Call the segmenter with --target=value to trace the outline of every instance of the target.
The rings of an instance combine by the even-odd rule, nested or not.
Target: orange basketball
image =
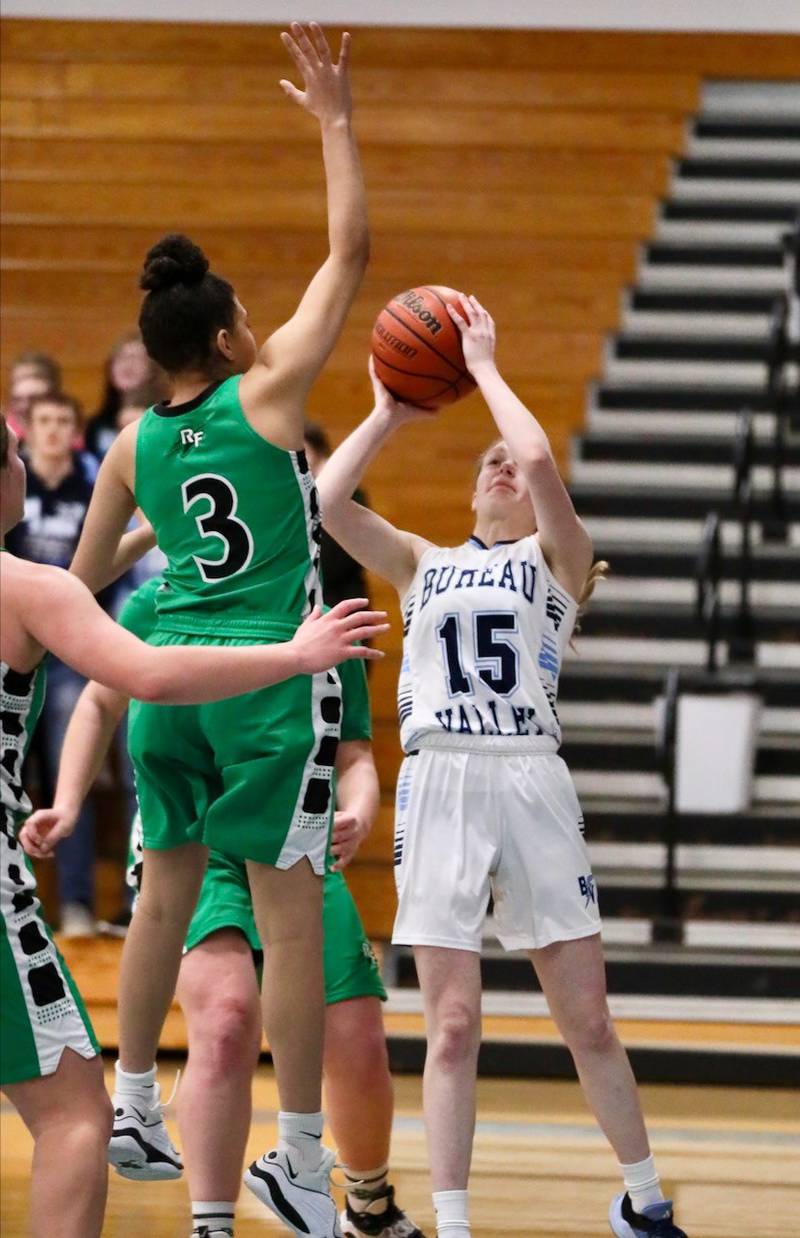
[[[465,366],[460,333],[447,312],[448,301],[463,315],[457,292],[447,287],[431,285],[418,287],[397,294],[380,312],[374,326],[372,336],[372,352],[377,375],[396,399],[430,409],[436,409],[455,402],[474,389],[475,383]]]

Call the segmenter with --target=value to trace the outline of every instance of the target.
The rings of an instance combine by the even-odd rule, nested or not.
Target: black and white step
[[[655,555],[662,549],[671,555],[682,552],[694,560],[702,536],[704,521],[696,519],[653,519],[641,514],[634,520],[625,517],[603,516],[587,516],[584,521],[597,551],[607,552],[624,557],[626,548],[635,556],[647,555],[651,550]],[[800,524],[793,522],[788,525],[786,541],[779,543],[764,541],[761,526],[757,523],[750,530],[751,544],[755,558],[757,578],[778,579],[786,562],[786,580],[797,580],[794,568],[800,543]],[[722,544],[726,555],[734,562],[741,546],[741,525],[739,521],[727,520],[721,523]],[[774,576],[769,564],[775,561]],[[764,575],[759,577],[762,563]]]
[[[644,666],[657,667],[664,676],[671,667],[684,668],[688,671],[701,669],[706,665],[707,647],[705,640],[685,638],[676,639],[629,636],[593,636],[587,631],[582,631],[579,638],[579,656],[593,663],[613,663],[637,671]],[[800,672],[800,645],[790,640],[757,641],[756,650],[756,668]],[[728,649],[725,641],[721,641],[719,651],[721,666],[728,663]]]
[[[702,94],[702,112],[708,119],[746,116],[752,118],[764,117],[768,120],[777,116],[793,118],[800,123],[800,81],[750,80],[734,80],[718,79],[704,83]]]
[[[768,393],[763,386],[757,389],[748,385],[676,384],[635,383],[605,380],[595,386],[591,396],[594,407],[598,410],[635,410],[643,412],[667,412],[692,415],[718,412],[736,415],[746,408],[753,412],[772,411]]]
[[[780,808],[770,805],[762,805],[737,814],[678,814],[675,819],[676,841],[709,846],[713,844],[748,846],[800,847],[800,815],[794,806]],[[665,835],[665,822],[663,809],[648,802],[588,799],[583,805],[587,838],[597,841],[641,842],[663,842]],[[654,713],[652,706],[639,708]],[[800,923],[796,931],[800,937]]]
[[[626,304],[632,310],[643,312],[656,312],[743,316],[760,315],[767,321],[775,305],[775,293],[769,286],[761,289],[752,288],[745,291],[735,289],[714,291],[700,287],[693,289],[645,289],[636,287],[629,292]]]
[[[694,433],[642,434],[641,421],[634,432],[634,428],[613,431],[592,428],[575,443],[575,458],[585,460],[602,460],[624,462],[688,463],[727,465],[731,463],[732,453],[730,438],[719,434],[707,435]],[[754,448],[756,463],[767,465],[772,463],[774,455],[774,442],[767,434],[756,436]],[[790,443],[786,447],[784,461],[787,465],[800,466],[800,443]]]
[[[674,410],[660,410],[635,408],[609,409],[591,403],[588,410],[590,433],[615,435],[620,439],[666,440],[671,439],[683,440],[694,436],[710,441],[723,441],[730,457],[740,418],[738,413],[720,411],[688,410],[676,416]],[[753,414],[752,425],[756,443],[773,444],[775,435],[775,417],[770,412]],[[582,454],[575,448],[576,456]]]
[[[620,488],[652,491],[672,488],[676,479],[676,472],[669,462],[661,464],[655,454],[646,460],[632,461],[578,459],[572,467],[572,488],[584,492],[590,486],[596,488],[598,493]],[[681,489],[728,496],[734,484],[734,469],[732,464],[697,464],[685,464],[680,471],[679,477]],[[756,465],[750,474],[754,493],[770,493],[773,485],[773,470],[765,466]],[[790,466],[783,470],[784,485],[789,497],[800,503],[800,469]]]
[[[651,708],[655,697],[663,694],[666,675],[672,664],[668,657],[673,651],[667,642],[657,642],[660,659],[655,658],[649,662],[640,658],[635,665],[628,661],[621,661],[619,645],[612,647],[613,658],[600,661],[591,659],[583,634],[578,636],[576,655],[566,659],[559,684],[559,709],[570,703],[613,705],[622,702],[629,706],[646,705]],[[796,718],[800,697],[800,669],[782,666],[768,667],[761,665],[758,670],[756,688],[767,710],[792,711]],[[742,690],[751,690],[747,678],[741,680]],[[686,689],[691,688],[691,674],[686,676]],[[697,669],[702,669],[702,663],[696,663]]]

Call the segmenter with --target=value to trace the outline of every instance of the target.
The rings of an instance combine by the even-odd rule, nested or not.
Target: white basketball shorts
[[[424,945],[479,951],[491,892],[497,935],[505,950],[538,949],[555,942],[580,938],[600,932],[598,897],[583,836],[583,816],[566,763],[555,753],[492,753],[422,747],[403,761],[397,787],[394,864],[398,904],[392,939],[395,944]]]

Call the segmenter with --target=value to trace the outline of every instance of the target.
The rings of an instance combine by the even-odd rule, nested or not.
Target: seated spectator
[[[24,442],[27,432],[29,407],[32,400],[40,396],[55,394],[61,391],[61,371],[59,366],[49,355],[31,350],[18,355],[12,363],[9,378],[9,399],[5,409],[7,422],[14,430],[19,440]]]
[[[128,332],[113,346],[106,363],[106,385],[101,407],[89,423],[86,436],[87,448],[101,461],[122,428],[165,395],[163,375],[147,355],[138,332]]]
[[[326,605],[333,607],[341,601],[353,597],[368,597],[364,570],[323,528],[321,543],[321,562],[324,598]],[[312,473],[317,475],[333,451],[324,429],[316,423],[306,422],[304,433],[304,444],[307,460]],[[358,488],[352,497],[362,505],[368,506],[366,494]]]
[[[26,442],[27,488],[24,519],[7,536],[7,546],[13,553],[33,561],[68,568],[79,539],[93,488],[72,445],[81,424],[78,402],[61,393],[33,398],[28,415],[28,433]],[[94,836],[92,812],[83,810],[74,835],[57,846],[55,855],[61,908],[61,932],[69,936],[91,935],[94,931],[93,906],[94,882]],[[45,800],[52,803],[62,743],[69,719],[86,680],[52,656],[48,661],[48,686],[40,724],[30,750],[37,764]]]

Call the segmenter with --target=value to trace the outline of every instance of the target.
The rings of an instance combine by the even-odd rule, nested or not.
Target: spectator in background
[[[12,363],[9,378],[9,400],[5,410],[7,423],[15,432],[20,442],[25,439],[27,432],[29,409],[32,400],[40,396],[60,393],[62,380],[61,371],[58,363],[45,353],[29,350],[18,355]]]
[[[322,528],[321,543],[321,564],[325,605],[332,607],[341,601],[353,597],[368,597],[364,571],[360,564],[355,560]],[[306,422],[304,432],[304,447],[311,472],[316,476],[332,453],[331,445],[324,430],[316,423]],[[354,500],[364,506],[368,506],[366,494],[359,488],[352,496]]]
[[[93,487],[72,444],[82,425],[78,402],[63,393],[36,396],[30,403],[26,444],[27,484],[24,519],[6,536],[9,551],[31,561],[68,568],[81,532]],[[94,884],[94,825],[91,810],[83,809],[73,836],[59,845],[55,854],[61,910],[61,932],[68,937],[94,934],[93,904]],[[48,659],[48,687],[40,723],[30,751],[35,755],[45,800],[52,803],[63,737],[75,704],[86,680],[56,658]]]
[[[163,374],[147,355],[138,331],[132,331],[121,337],[113,347],[106,362],[106,386],[101,406],[87,427],[87,447],[101,461],[121,429],[165,395]]]

